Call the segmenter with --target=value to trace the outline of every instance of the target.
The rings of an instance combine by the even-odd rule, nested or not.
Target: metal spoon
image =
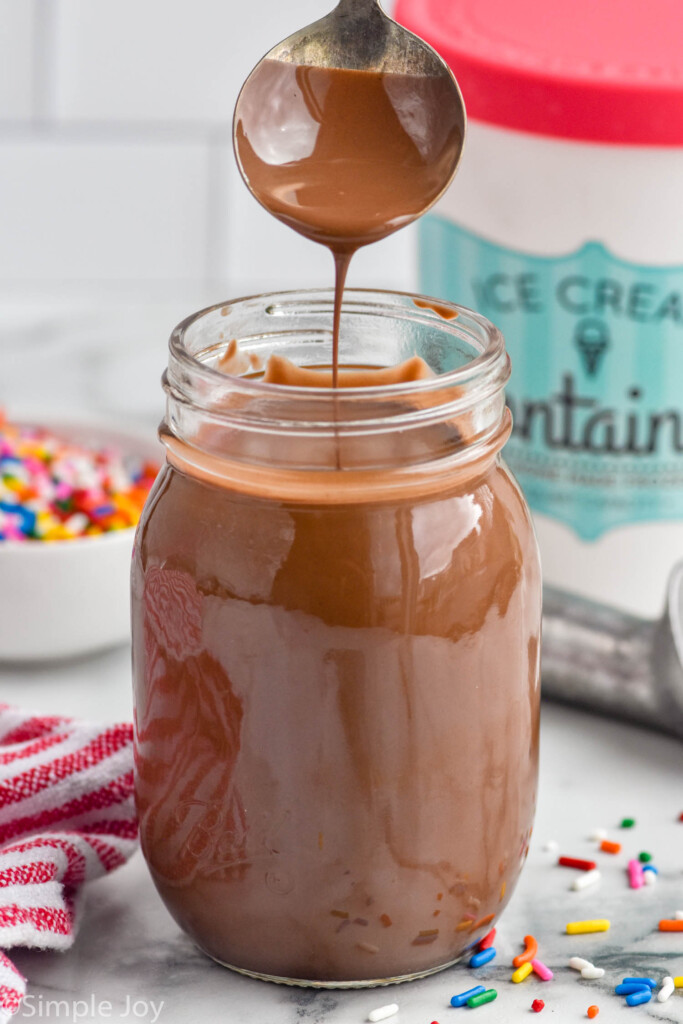
[[[460,90],[450,68],[431,47],[387,16],[375,0],[341,0],[330,14],[298,31],[271,49],[248,76],[237,99],[233,124],[233,142],[240,172],[252,194],[272,213],[302,233],[332,248],[355,248],[381,238],[424,213],[446,189],[456,171],[464,143],[466,117]],[[398,98],[397,117],[419,153],[434,164],[434,174],[421,202],[418,192],[420,181],[417,175],[410,201],[388,180],[380,201],[387,202],[396,193],[395,216],[384,217],[384,227],[358,215],[358,200],[369,202],[367,184],[354,176],[352,149],[339,153],[336,160],[328,159],[327,180],[339,172],[340,165],[347,165],[347,175],[327,211],[320,202],[312,219],[305,210],[314,193],[319,197],[323,182],[322,174],[312,189],[309,160],[321,137],[321,126],[327,130],[325,106],[327,84],[300,72],[312,69],[336,69],[385,75],[384,85],[393,103],[392,88],[404,94]],[[361,100],[349,126],[372,136],[371,125],[362,125],[367,113]],[[375,190],[379,196],[382,173],[376,173]],[[414,93],[404,81],[405,75],[414,80]],[[406,171],[402,186],[410,179]],[[331,223],[320,224],[321,217]]]

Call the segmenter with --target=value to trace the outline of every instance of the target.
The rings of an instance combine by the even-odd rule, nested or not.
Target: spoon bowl
[[[451,70],[432,48],[384,14],[376,0],[342,0],[330,14],[285,39],[270,50],[246,79],[237,101],[233,125],[233,139],[239,170],[252,193],[271,213],[301,233],[337,251],[350,251],[386,236],[423,214],[443,193],[454,176],[462,152],[466,120],[463,99]]]

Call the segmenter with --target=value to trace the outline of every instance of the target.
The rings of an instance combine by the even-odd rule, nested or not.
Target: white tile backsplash
[[[207,146],[200,143],[186,145],[163,142],[114,142],[32,138],[6,140],[0,139],[0,280],[72,281],[109,279],[123,281],[203,279],[206,273]]]
[[[57,6],[57,96],[56,109],[59,117],[67,119],[155,120],[212,123],[229,129],[240,84],[264,52],[295,30],[326,14],[335,4],[330,0],[250,0],[51,0]]]
[[[34,46],[36,35],[36,26],[35,22],[36,8],[35,0],[0,0],[0,120],[23,120],[31,118],[34,112]]]

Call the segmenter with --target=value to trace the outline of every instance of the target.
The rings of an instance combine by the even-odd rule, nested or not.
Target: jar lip
[[[503,336],[500,330],[484,316],[464,306],[439,298],[412,292],[366,288],[346,288],[341,313],[356,299],[376,312],[382,309],[381,303],[367,301],[370,297],[406,299],[414,304],[414,319],[424,322],[438,322],[440,330],[455,337],[463,337],[463,321],[471,320],[484,335],[486,346],[480,353],[463,365],[444,373],[414,381],[339,389],[345,400],[419,394],[467,384],[490,373],[507,358]],[[280,385],[255,378],[231,374],[209,365],[189,352],[184,343],[186,332],[202,318],[218,310],[261,300],[270,303],[323,299],[332,304],[335,291],[331,288],[301,289],[259,293],[215,303],[186,317],[173,330],[169,340],[169,348],[172,358],[194,374],[198,373],[209,383],[229,383],[251,394],[278,395],[285,393],[293,400],[300,398],[311,399],[330,395],[331,388],[323,386]],[[452,319],[444,318],[438,309],[453,311]],[[387,305],[387,312],[395,312],[395,307]]]

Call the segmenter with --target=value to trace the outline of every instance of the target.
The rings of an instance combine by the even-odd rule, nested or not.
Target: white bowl
[[[0,541],[0,661],[39,661],[77,656],[125,643],[130,638],[130,568],[135,531],[131,528],[93,536],[50,542],[34,541],[24,542]],[[162,462],[162,448],[151,432],[127,430],[100,420],[13,416],[12,421],[43,426],[68,440],[98,447],[113,447],[125,454],[157,462]]]

